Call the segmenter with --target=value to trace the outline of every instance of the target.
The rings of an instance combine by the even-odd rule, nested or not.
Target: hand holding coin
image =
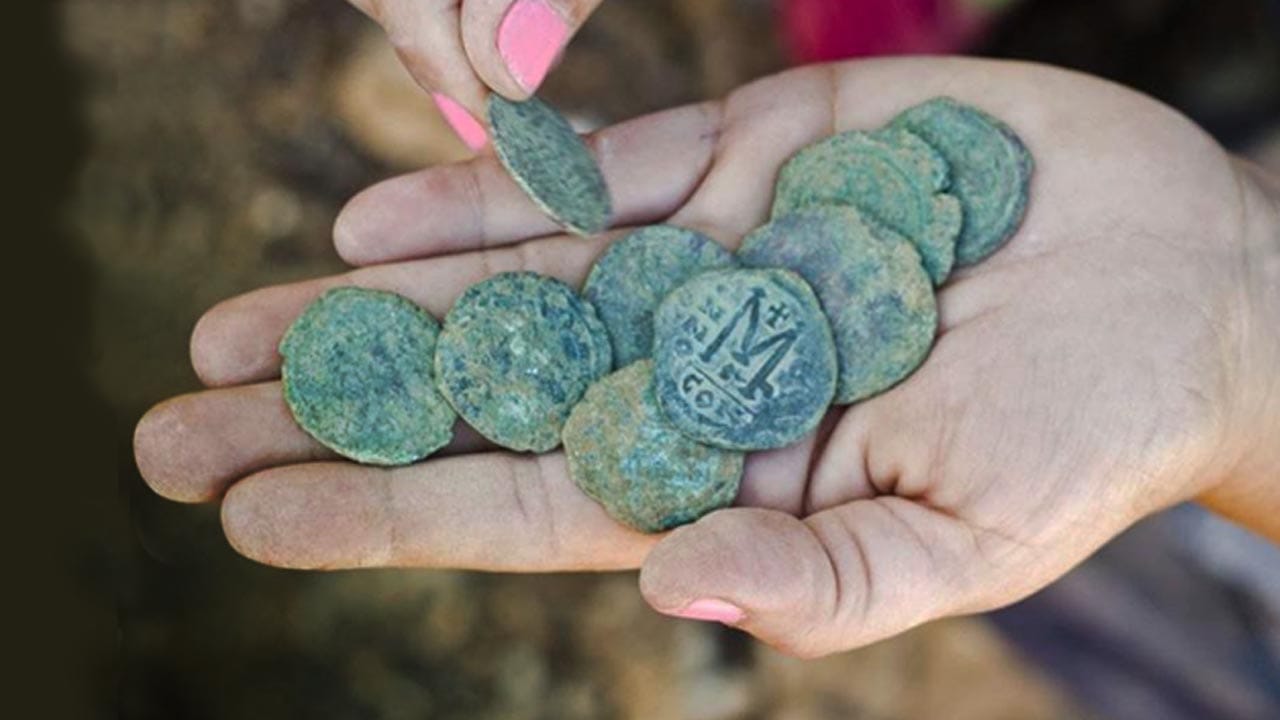
[[[524,100],[536,92],[561,55],[571,38],[603,0],[453,0],[448,2],[416,0],[349,0],[352,4],[381,25],[410,74],[429,95],[460,139],[474,152],[489,144],[489,135],[484,124],[486,99],[491,91],[511,100]]]
[[[389,180],[362,193],[342,212],[335,235],[339,253],[358,268],[342,275],[258,290],[211,309],[195,329],[191,360],[209,390],[164,402],[142,420],[135,435],[139,468],[157,493],[186,502],[222,500],[226,537],[245,556],[286,568],[447,567],[526,572],[641,568],[640,591],[662,613],[728,622],[796,655],[815,656],[869,643],[935,618],[1005,606],[1048,584],[1141,517],[1178,502],[1196,498],[1280,540],[1280,441],[1280,183],[1229,155],[1186,119],[1147,97],[1083,75],[1035,65],[963,59],[886,59],[801,69],[758,81],[719,101],[666,111],[603,130],[589,140],[612,194],[614,230],[585,237],[563,234],[491,156]],[[468,287],[505,272],[538,272],[579,288],[602,253],[633,226],[664,223],[700,232],[730,250],[770,221],[780,170],[797,152],[836,133],[881,129],[905,111],[941,94],[981,109],[1013,127],[1035,160],[1035,178],[1019,229],[998,251],[973,265],[1005,231],[1010,205],[983,202],[983,224],[956,244],[960,261],[936,290],[937,339],[925,362],[891,390],[849,406],[837,405],[797,445],[747,455],[735,504],[667,534],[645,535],[618,522],[572,482],[564,454],[512,455],[460,425],[437,458],[392,470],[344,463],[293,423],[281,392],[278,344],[305,307],[331,288],[350,285],[398,293],[442,319]],[[701,497],[714,498],[733,457],[700,455],[708,467]],[[596,394],[579,430],[592,441],[593,417],[615,417],[613,396]],[[759,254],[776,252],[767,233],[751,243]],[[956,195],[983,188],[979,174],[957,186]],[[640,392],[621,376],[615,394]]]

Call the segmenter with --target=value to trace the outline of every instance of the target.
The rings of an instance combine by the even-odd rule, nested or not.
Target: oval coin
[[[495,93],[490,95],[488,110],[493,142],[497,155],[512,177],[540,208],[569,231],[584,235],[594,234],[608,227],[611,214],[611,201],[606,183],[593,155],[565,118],[537,97],[521,102],[510,101]]]

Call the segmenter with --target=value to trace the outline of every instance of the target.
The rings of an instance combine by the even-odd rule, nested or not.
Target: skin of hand
[[[535,92],[572,37],[602,0],[350,0],[351,3],[383,27],[400,58],[418,84],[427,91],[461,140],[476,152],[489,142],[484,125],[486,99],[490,89],[513,100],[525,99]]]
[[[242,554],[268,564],[292,568],[443,567],[519,572],[642,568],[639,589],[658,612],[730,623],[795,656],[812,657],[863,645],[940,617],[978,612],[1013,603],[1056,579],[1140,518],[1194,497],[1280,540],[1280,190],[1259,170],[1231,157],[1183,116],[1133,91],[1087,76],[1036,65],[960,59],[907,58],[808,67],[758,81],[719,101],[662,112],[605,129],[589,139],[616,196],[617,227],[663,221],[703,230],[729,247],[767,218],[777,170],[800,147],[842,130],[876,128],[912,104],[943,94],[976,104],[1012,125],[1038,162],[1028,214],[1013,241],[985,262],[960,271],[939,291],[940,335],[930,357],[914,375],[884,395],[831,413],[818,432],[793,448],[751,455],[737,504],[662,536],[643,536],[618,525],[572,484],[561,453],[533,456],[494,452],[465,429],[443,457],[392,471],[339,462],[294,425],[280,396],[278,340],[303,307],[327,288],[348,284],[399,291],[441,318],[465,287],[499,271],[534,270],[577,284],[618,230],[590,240],[559,235],[490,157],[388,180],[355,197],[335,224],[336,249],[357,269],[343,275],[258,290],[217,305],[200,320],[192,337],[192,363],[209,390],[163,402],[141,420],[134,438],[139,469],[156,493],[185,503],[223,499],[222,518],[228,541]]]

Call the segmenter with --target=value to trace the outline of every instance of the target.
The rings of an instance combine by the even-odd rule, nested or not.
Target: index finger
[[[488,248],[553,234],[559,229],[521,190],[492,155],[459,164],[434,167],[381,182],[356,195],[341,212],[334,226],[334,242],[339,255],[351,265],[366,265]],[[665,111],[612,126],[587,138],[611,190],[614,208],[613,227],[657,221],[671,215],[697,187],[710,166],[720,121],[717,103],[706,103]]]

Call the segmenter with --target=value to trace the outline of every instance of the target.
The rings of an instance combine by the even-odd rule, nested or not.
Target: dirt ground
[[[112,699],[127,718],[677,718],[1049,720],[1084,716],[1008,648],[982,619],[939,622],[869,648],[810,664],[784,658],[728,629],[661,618],[642,604],[632,574],[522,577],[449,572],[292,573],[260,567],[234,555],[221,536],[216,507],[184,507],[156,498],[127,467],[123,483],[133,541],[124,556],[108,558],[124,662]],[[130,427],[151,403],[198,387],[185,357],[188,334],[202,311],[221,299],[262,286],[341,270],[330,243],[331,222],[346,199],[378,178],[463,156],[458,146],[370,22],[337,0],[64,0],[64,41],[83,78],[81,105],[90,144],[67,212],[95,276],[90,367],[94,387],[108,402],[125,444]],[[716,94],[783,65],[763,0],[610,0],[579,38],[543,93],[585,125],[596,125]],[[1253,88],[1229,78],[1205,103],[1244,102]],[[1217,118],[1225,132],[1245,132],[1246,112]]]

